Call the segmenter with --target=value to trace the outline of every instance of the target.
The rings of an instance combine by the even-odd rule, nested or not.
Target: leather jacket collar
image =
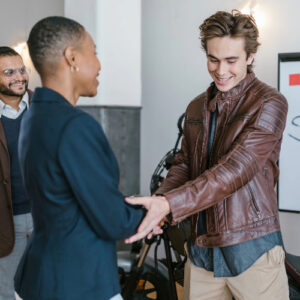
[[[232,101],[240,99],[240,98],[251,85],[250,83],[255,79],[255,75],[252,71],[252,73],[247,73],[246,77],[237,84],[236,86],[225,92],[217,91],[217,92],[214,98],[210,101],[209,100],[212,92],[215,87],[215,83],[213,81],[211,84],[206,93],[209,102],[208,106],[208,110],[212,112],[215,111],[217,102],[221,101],[228,100]]]

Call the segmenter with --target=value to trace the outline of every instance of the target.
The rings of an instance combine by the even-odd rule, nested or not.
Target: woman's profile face
[[[97,93],[97,88],[99,84],[97,78],[101,69],[101,65],[96,55],[96,47],[94,42],[89,33],[84,32],[84,36],[77,54],[75,63],[79,70],[74,72],[74,76],[76,81],[76,88],[80,96],[94,97]]]

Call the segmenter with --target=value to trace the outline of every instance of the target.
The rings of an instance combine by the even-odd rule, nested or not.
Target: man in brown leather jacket
[[[19,165],[18,152],[18,139],[21,120],[24,113],[27,110],[32,92],[28,90],[28,83],[29,77],[26,68],[20,55],[15,51],[9,47],[0,47],[0,300],[11,300],[15,299],[14,286],[13,280],[18,264],[25,249],[29,235],[32,230],[32,221],[30,210],[29,200],[26,195]]]
[[[173,224],[191,216],[192,235],[186,246],[189,258],[185,267],[185,282],[184,287],[185,299],[226,299],[231,300],[233,296],[237,299],[289,299],[287,279],[284,263],[284,254],[279,222],[276,193],[274,189],[279,173],[277,165],[287,113],[287,101],[279,92],[257,79],[252,71],[253,60],[258,47],[258,30],[252,17],[233,11],[232,13],[218,12],[204,21],[200,28],[201,43],[207,55],[207,66],[213,82],[206,92],[195,98],[189,105],[186,111],[184,131],[181,152],[176,156],[175,161],[166,178],[156,193],[162,196],[128,199],[128,203],[144,205],[149,211],[136,235],[126,241],[131,242],[148,234],[158,223],[162,217],[170,212]]]

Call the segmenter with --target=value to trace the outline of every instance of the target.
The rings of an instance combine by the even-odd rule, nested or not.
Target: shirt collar
[[[26,91],[21,100],[19,104],[20,107],[22,107],[22,106],[27,108],[28,110],[29,106],[29,96],[27,91]],[[5,110],[5,106],[9,106],[0,99],[0,119],[3,113],[4,108]]]
[[[26,106],[27,110],[29,107],[29,95],[27,91],[23,96],[21,102],[24,102]]]

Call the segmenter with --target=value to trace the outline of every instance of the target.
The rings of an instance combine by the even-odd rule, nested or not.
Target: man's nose
[[[23,75],[19,72],[21,71],[17,70],[15,76],[15,80],[22,81],[24,80]]]
[[[217,71],[218,75],[225,75],[227,70],[226,64],[224,62],[220,62],[218,65]]]

